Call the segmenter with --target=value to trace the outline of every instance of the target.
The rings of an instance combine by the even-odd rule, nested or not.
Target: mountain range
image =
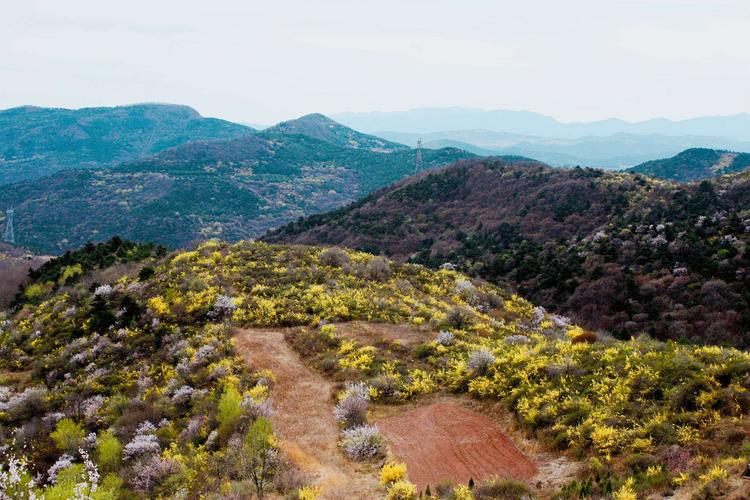
[[[130,106],[72,109],[25,106],[0,111],[0,184],[36,179],[65,169],[102,167],[138,159],[181,144],[200,140],[237,138],[254,132],[253,128],[218,119],[203,117],[195,110],[187,106],[167,104],[139,104]]]
[[[503,155],[520,155],[533,158],[554,166],[585,166],[616,169],[631,167],[652,159],[672,156],[686,149],[697,147],[743,151],[750,151],[750,141],[741,141],[720,137],[685,135],[676,136],[651,134],[643,135],[621,132],[606,136],[597,136],[591,135],[578,138],[552,138],[473,129],[475,130],[451,130],[422,134],[384,131],[375,133],[379,136],[414,147],[420,138],[425,147],[435,148],[444,147],[456,147],[482,156]]]
[[[258,237],[266,231],[302,216],[334,209],[415,172],[417,167],[415,152],[409,148],[351,130],[321,115],[311,115],[267,129],[262,132],[234,139],[192,142],[168,149],[150,157],[105,168],[73,169],[35,180],[0,187],[0,206],[15,205],[15,228],[18,242],[40,252],[55,254],[93,240],[101,240],[117,235],[141,241],[152,241],[176,247],[213,237],[233,240]],[[465,151],[449,149],[424,150],[422,168],[428,169],[474,155]]]
[[[448,130],[485,130],[541,137],[570,139],[591,136],[607,136],[620,133],[647,135],[652,134],[677,136],[686,135],[723,137],[741,141],[750,141],[750,112],[724,116],[710,116],[681,120],[658,118],[636,122],[629,122],[619,119],[611,119],[588,122],[563,123],[551,117],[529,111],[497,110],[489,111],[474,109],[454,107],[450,108],[422,108],[397,112],[371,112],[357,113],[353,112],[333,114],[332,118],[352,128],[370,133],[381,131],[396,131],[423,134]]]

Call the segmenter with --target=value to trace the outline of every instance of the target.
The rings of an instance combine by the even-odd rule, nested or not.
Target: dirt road
[[[372,499],[383,498],[384,494],[377,481],[377,471],[373,465],[361,465],[348,461],[338,448],[339,427],[332,415],[331,384],[319,374],[306,366],[285,340],[283,332],[279,331],[255,329],[245,329],[237,332],[233,339],[238,352],[251,367],[259,369],[268,368],[277,376],[271,395],[276,412],[272,420],[282,450],[305,472],[316,478],[316,483],[324,489],[324,498],[334,499],[353,498]]]

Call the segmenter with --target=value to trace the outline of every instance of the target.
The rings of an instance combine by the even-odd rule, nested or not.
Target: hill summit
[[[742,153],[704,148],[690,148],[670,158],[649,161],[628,169],[630,172],[643,174],[648,176],[684,182],[714,178],[725,174],[737,172],[750,168],[750,153]]]
[[[340,147],[359,149],[366,149],[376,152],[390,152],[409,149],[407,146],[393,142],[374,136],[362,133],[345,126],[319,113],[304,115],[297,119],[282,122],[263,131],[265,135],[284,134],[300,134],[318,139]]]

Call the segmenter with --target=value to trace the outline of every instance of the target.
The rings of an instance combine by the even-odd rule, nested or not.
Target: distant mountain
[[[89,241],[103,240],[115,235],[137,241],[152,241],[174,247],[213,237],[231,240],[257,237],[266,231],[303,216],[336,208],[415,172],[415,151],[403,145],[388,153],[361,147],[366,142],[356,134],[357,144],[342,148],[340,134],[326,135],[307,121],[304,127],[280,127],[232,140],[195,142],[169,149],[149,158],[106,168],[66,171],[38,180],[0,187],[0,207],[15,205],[16,236],[19,242],[36,250],[56,254]],[[423,154],[423,169],[433,168],[473,155],[457,149],[425,150]],[[344,127],[330,129],[329,122],[315,119],[315,123],[325,125],[326,132],[348,130]]]
[[[592,329],[602,328],[624,337],[644,331],[661,338],[750,346],[750,205],[750,172],[725,176],[710,182],[687,184],[666,183],[631,174],[588,169],[552,169],[538,162],[511,162],[490,158],[463,160],[454,165],[405,179],[348,207],[303,219],[271,232],[263,238],[267,242],[339,245],[435,267],[449,262],[466,272],[507,286],[547,308],[568,315]]]
[[[364,134],[343,125],[321,114],[309,114],[297,119],[282,122],[263,131],[265,135],[280,134],[289,135],[299,134],[315,138],[340,147],[359,149],[365,149],[377,152],[390,152],[410,149],[405,145],[391,142],[375,136]]]
[[[708,147],[717,149],[750,150],[750,141],[746,142],[717,137],[692,136],[643,135],[619,133],[605,137],[591,136],[573,139],[548,138],[505,133],[486,130],[452,130],[423,134],[418,134],[399,132],[377,132],[378,136],[413,146],[419,138],[428,147],[442,147],[447,146],[458,147],[484,156],[514,154],[534,158],[554,166],[586,166],[606,168],[627,168],[655,158],[670,156],[692,147]]]
[[[684,151],[670,158],[648,161],[630,169],[629,171],[655,177],[683,182],[706,179],[720,176],[729,173],[738,172],[750,168],[750,153],[742,153],[702,148],[692,148]]]
[[[0,184],[38,178],[66,169],[102,167],[151,155],[171,147],[194,141],[216,139],[231,139],[254,133],[252,128],[218,119],[202,117],[196,110],[186,106],[166,104],[139,104],[130,106],[72,109],[46,108],[27,106],[0,111]]]
[[[489,111],[463,108],[420,108],[398,112],[341,113],[331,116],[336,120],[355,129],[371,133],[384,130],[414,133],[428,133],[449,130],[472,130],[476,129],[552,138],[579,138],[591,135],[607,136],[619,133],[673,135],[695,135],[731,138],[737,140],[750,141],[750,113],[742,113],[734,115],[701,117],[676,121],[660,118],[637,122],[629,122],[617,119],[611,119],[589,122],[564,123],[544,115],[528,111],[494,110]]]

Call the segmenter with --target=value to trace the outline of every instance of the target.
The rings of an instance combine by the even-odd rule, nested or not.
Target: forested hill
[[[165,104],[139,104],[130,106],[70,109],[25,106],[0,111],[0,184],[38,178],[66,169],[107,166],[148,156],[171,147],[193,141],[215,139],[230,139],[253,133],[255,129],[227,121],[204,117],[188,106]]]
[[[151,241],[173,247],[178,247],[217,236],[231,241],[257,237],[269,230],[303,216],[340,207],[390,183],[412,174],[415,170],[415,152],[406,147],[388,153],[353,147],[341,147],[311,136],[270,131],[230,140],[195,142],[169,149],[149,158],[108,168],[63,171],[47,178],[0,187],[0,207],[14,206],[16,237],[19,242],[39,252],[57,254],[90,241],[101,241],[116,235],[139,241]],[[427,169],[453,162],[472,155],[458,149],[423,150],[423,168]]]
[[[364,134],[343,125],[321,114],[308,114],[295,120],[285,121],[262,131],[264,135],[269,136],[280,134],[304,135],[318,139],[340,147],[359,149],[365,149],[377,152],[390,152],[409,149],[408,146],[377,137],[372,135]]]
[[[685,182],[717,177],[725,174],[739,172],[750,168],[750,153],[743,153],[703,148],[693,148],[684,151],[670,158],[649,161],[633,167],[629,171],[654,177]]]
[[[474,159],[403,181],[346,208],[297,221],[263,237],[269,242],[331,244],[358,248],[436,267],[450,262],[462,270],[497,283],[504,283],[548,309],[570,315],[592,328],[606,329],[624,337],[644,331],[661,338],[750,346],[750,260],[746,249],[750,236],[750,173],[722,177],[716,181],[680,185],[624,173],[609,173],[588,169],[552,169],[536,162],[509,162],[496,159]]]

